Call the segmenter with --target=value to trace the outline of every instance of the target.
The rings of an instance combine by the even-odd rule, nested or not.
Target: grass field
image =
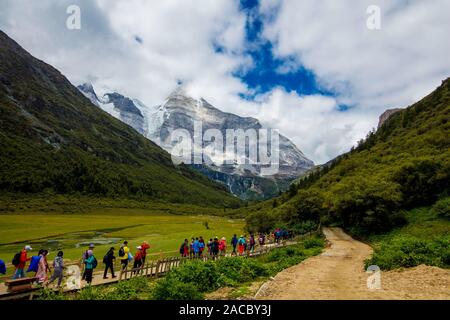
[[[116,249],[116,254],[121,242],[125,239],[129,241],[129,246],[134,254],[136,247],[145,240],[149,242],[151,246],[149,253],[151,258],[156,259],[161,256],[176,255],[183,240],[187,238],[202,236],[206,239],[216,236],[221,237],[225,236],[229,242],[233,233],[242,233],[244,225],[244,220],[204,215],[191,216],[166,214],[153,214],[144,209],[103,209],[80,214],[44,214],[40,213],[12,214],[0,214],[0,258],[9,264],[15,252],[19,251],[24,245],[29,244],[34,248],[32,254],[36,254],[40,248],[50,249],[49,262],[53,259],[58,249],[64,250],[64,259],[71,260],[79,259],[90,242],[96,244],[95,253],[100,262],[108,249],[113,245]]]

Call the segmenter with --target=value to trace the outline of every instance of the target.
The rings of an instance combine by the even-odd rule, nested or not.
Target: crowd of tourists
[[[30,245],[26,245],[22,250],[13,256],[12,264],[15,268],[13,276],[13,280],[24,278],[26,273],[34,272],[34,276],[39,284],[46,286],[58,279],[57,286],[60,287],[63,279],[65,266],[63,257],[64,253],[60,249],[53,261],[51,267],[47,259],[49,251],[45,249],[39,250],[38,254],[31,257],[29,253],[33,250]],[[127,242],[125,240],[118,250],[118,255],[117,259],[120,260],[120,267],[124,270],[133,260],[133,268],[139,268],[144,265],[150,245],[145,241],[140,245],[136,247],[136,251],[133,256]],[[94,253],[95,245],[91,243],[88,248],[81,254],[80,265],[82,269],[82,280],[86,281],[88,284],[92,284],[93,274],[94,270],[97,268],[98,262]],[[103,258],[104,270],[103,275],[103,279],[107,279],[108,272],[111,273],[112,278],[116,278],[114,270],[116,259],[115,248],[111,247],[106,253]],[[4,261],[0,261],[0,273],[5,274],[7,269]],[[28,268],[25,267],[28,262]]]
[[[257,245],[261,246],[265,245],[267,241],[278,243],[291,237],[291,232],[281,229],[275,229],[272,233],[267,236],[263,233],[256,235],[252,233],[248,236],[234,234],[230,240],[231,250],[227,255],[227,239],[223,237],[219,239],[217,236],[208,240],[204,239],[203,236],[184,240],[179,249],[179,252],[182,257],[203,257],[207,255],[214,259],[221,256],[240,256],[251,254]],[[45,249],[39,250],[37,255],[31,257],[29,253],[33,250],[30,245],[25,245],[21,251],[15,254],[12,263],[15,269],[13,279],[25,278],[25,273],[34,272],[38,283],[47,286],[57,280],[57,287],[61,286],[64,275],[65,264],[63,251],[59,250],[51,265],[47,262],[49,251]],[[108,279],[108,273],[110,273],[112,278],[116,278],[115,271],[116,261],[120,262],[120,268],[123,270],[132,264],[132,268],[137,270],[144,266],[150,245],[145,241],[135,248],[133,255],[127,241],[124,241],[119,248],[116,255],[116,249],[112,246],[103,257],[104,270],[103,273],[103,279]],[[93,272],[98,267],[98,263],[95,253],[95,244],[90,244],[88,248],[82,253],[80,261],[80,266],[82,270],[82,278],[86,283],[91,284],[93,279]],[[0,273],[5,274],[7,269],[4,261],[0,260]]]

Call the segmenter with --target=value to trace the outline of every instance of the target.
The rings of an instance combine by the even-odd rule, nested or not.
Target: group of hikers
[[[53,274],[47,259],[49,251],[45,249],[40,249],[37,256],[29,256],[29,252],[33,250],[30,245],[26,245],[23,249],[14,256],[12,263],[15,268],[13,279],[17,279],[25,277],[25,268],[28,261],[29,266],[26,272],[34,272],[38,283],[46,286],[58,279],[57,286],[60,287],[63,279],[65,266],[63,257],[64,253],[60,249],[52,262]],[[104,267],[103,279],[107,279],[108,272],[111,273],[112,278],[116,278],[114,267],[116,260],[119,260],[122,271],[133,261],[133,269],[138,269],[145,265],[147,250],[151,247],[146,240],[136,247],[136,251],[134,256],[128,246],[128,241],[124,241],[117,252],[117,259],[115,253],[115,248],[111,247],[106,253],[103,258]],[[227,241],[225,237],[219,238],[217,237],[211,238],[207,242],[202,236],[193,238],[189,241],[185,239],[178,250],[182,257],[202,257],[209,254],[213,259],[227,254]],[[265,234],[261,233],[256,237],[252,232],[249,237],[242,235],[239,237],[234,233],[230,243],[232,247],[231,256],[242,256],[254,252],[256,244],[262,246],[266,244],[267,238]],[[94,251],[95,247],[94,244],[90,244],[88,248],[82,254],[80,265],[82,268],[82,279],[91,285],[93,278],[93,273],[98,264]],[[286,230],[277,228],[268,236],[272,242],[278,243],[291,237],[292,233]],[[6,274],[5,263],[0,260],[0,273]]]
[[[203,257],[206,253],[213,258],[226,255],[227,242],[225,237],[221,237],[220,241],[218,237],[210,238],[207,243],[202,236],[195,238],[191,238],[190,242],[186,238],[179,248],[179,252],[182,257]],[[239,238],[235,233],[231,240],[232,251],[230,255],[232,256],[241,255],[239,256],[254,252],[257,243],[261,246],[265,245],[267,239],[265,234],[261,233],[256,237],[252,232],[249,237],[242,235]],[[290,233],[286,230],[282,229],[276,229],[272,234],[273,239],[277,243],[290,237]]]
[[[147,251],[151,247],[146,240],[140,245],[136,247],[136,251],[134,255],[132,254],[128,245],[128,241],[124,241],[118,251],[118,260],[120,260],[121,268],[123,270],[127,267],[130,262],[134,260],[133,269],[141,268],[145,263]],[[82,260],[84,267],[82,278],[84,280],[89,284],[91,284],[94,270],[97,266],[97,261],[94,254],[94,244],[90,244],[89,248],[82,254]],[[105,268],[103,274],[103,279],[108,279],[108,271],[110,272],[112,278],[116,278],[114,267],[116,259],[115,252],[115,248],[112,246],[104,256],[103,261]]]
[[[30,263],[26,272],[35,272],[35,277],[38,283],[46,286],[52,284],[56,279],[58,280],[57,287],[60,287],[64,276],[64,267],[63,251],[59,250],[53,261],[53,273],[49,279],[49,274],[52,271],[47,259],[49,251],[44,249],[39,250],[38,255],[30,257],[28,253],[34,249],[29,245],[27,245],[13,257],[12,264],[15,268],[13,279],[25,278],[25,268],[28,261]],[[133,268],[139,268],[144,265],[150,245],[145,240],[141,245],[136,247],[136,252],[133,256],[128,246],[128,242],[125,240],[119,249],[118,254],[122,269],[126,268],[130,262],[134,260]],[[94,253],[95,244],[90,244],[87,250],[83,252],[80,262],[82,269],[82,280],[85,280],[88,284],[92,284],[93,272],[97,267],[98,263]],[[115,252],[115,248],[111,247],[103,257],[103,262],[105,266],[103,275],[103,279],[108,279],[107,275],[109,270],[113,279],[117,277],[114,272],[114,266],[116,259]],[[2,273],[6,273],[6,268],[3,261],[2,264]]]

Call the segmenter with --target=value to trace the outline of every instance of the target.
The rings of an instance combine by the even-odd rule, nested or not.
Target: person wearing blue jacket
[[[88,258],[86,260],[85,258],[86,268],[85,279],[88,284],[91,284],[93,276],[93,270],[95,269],[96,265],[96,260],[93,254],[93,252],[92,250],[88,250],[87,253]]]
[[[232,239],[231,242],[233,249],[232,255],[237,255],[236,247],[237,247],[238,242],[238,238],[236,234],[234,234]]]
[[[200,247],[200,243],[198,238],[196,238],[193,243],[192,246],[194,252],[194,256],[197,257],[199,256]]]
[[[0,274],[1,274],[5,275],[6,273],[6,265],[4,261],[0,259]]]

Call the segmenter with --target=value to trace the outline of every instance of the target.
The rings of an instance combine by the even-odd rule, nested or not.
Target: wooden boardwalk
[[[157,261],[150,261],[143,266],[137,269],[129,268],[128,267],[121,271],[120,270],[120,263],[116,263],[116,278],[111,278],[110,273],[108,279],[103,279],[103,268],[97,268],[98,271],[93,274],[92,286],[106,285],[133,278],[139,276],[143,276],[153,278],[161,277],[171,270],[189,261],[195,260],[206,261],[214,259],[220,259],[230,257],[231,253],[224,256],[218,256],[214,257],[207,255],[200,257],[170,257],[161,259]],[[0,283],[0,300],[15,299],[22,299],[27,298],[31,299],[33,294],[38,288],[28,291],[17,293],[8,292],[7,288],[4,283]],[[254,252],[245,254],[244,257],[256,257],[267,253],[272,249],[282,247],[289,245],[295,244],[298,242],[286,242],[278,244],[270,244],[263,246],[257,246]],[[77,290],[65,288],[62,290],[65,292],[72,292]],[[81,288],[88,286],[86,282],[82,280]]]

